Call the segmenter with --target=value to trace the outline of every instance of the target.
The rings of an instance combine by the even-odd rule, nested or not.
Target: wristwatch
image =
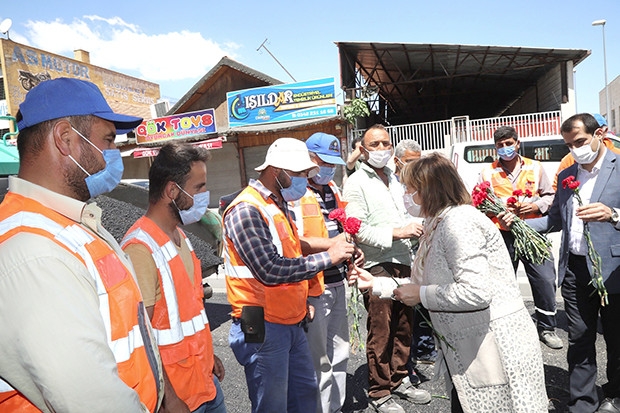
[[[610,208],[612,212],[609,222],[613,224],[611,225],[617,225],[620,220],[620,217],[616,209],[614,208]]]

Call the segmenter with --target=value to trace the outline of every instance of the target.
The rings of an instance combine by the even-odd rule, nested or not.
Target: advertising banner
[[[160,147],[151,147],[147,148],[138,148],[133,151],[133,158],[155,157],[159,153]],[[207,149],[217,149],[222,148],[222,138],[216,138],[212,139],[198,142],[191,142],[190,144],[201,147]]]
[[[276,85],[230,92],[227,92],[227,103],[229,124],[230,128],[242,126],[254,125],[288,121],[302,120],[337,115],[335,94],[334,77],[291,84]]]
[[[204,110],[172,115],[143,121],[135,130],[136,136],[136,144],[142,144],[163,141],[180,138],[187,138],[216,132],[215,115],[214,108]]]

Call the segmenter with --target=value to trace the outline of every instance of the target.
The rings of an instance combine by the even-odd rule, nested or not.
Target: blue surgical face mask
[[[508,161],[514,159],[517,154],[516,151],[516,144],[511,146],[507,146],[497,149],[497,153],[499,157],[503,160]]]
[[[319,168],[319,172],[312,178],[315,183],[319,185],[326,185],[332,180],[334,176],[336,171],[336,167],[320,166]]]
[[[190,195],[177,184],[175,183],[180,190],[189,197],[193,199],[193,205],[188,209],[184,210],[180,210],[173,199],[173,202],[178,211],[183,225],[188,225],[199,221],[206,211],[208,207],[210,200],[210,192],[208,191],[196,193],[193,197]]]
[[[287,188],[283,188],[279,181],[276,179],[281,188],[281,194],[284,200],[287,202],[295,201],[301,198],[305,193],[307,189],[308,181],[306,177],[300,177],[294,176],[292,177],[285,172],[291,181],[291,185]]]
[[[72,127],[75,132],[101,153],[105,162],[105,168],[96,173],[91,175],[69,154],[69,157],[84,173],[88,175],[85,181],[91,197],[94,197],[111,191],[119,184],[122,177],[124,168],[121,155],[119,149],[107,149],[102,151],[89,140],[81,133]]]

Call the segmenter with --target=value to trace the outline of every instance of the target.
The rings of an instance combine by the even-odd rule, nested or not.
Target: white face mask
[[[589,144],[585,144],[580,147],[576,148],[570,148],[571,153],[577,163],[582,165],[586,165],[590,164],[595,161],[597,156],[600,149],[600,139],[599,144],[596,151],[592,150],[591,145],[591,141]]]
[[[196,193],[194,196],[192,196],[184,190],[176,183],[175,183],[182,192],[193,200],[193,203],[191,207],[185,210],[180,210],[173,199],[173,203],[178,211],[183,225],[188,225],[195,222],[198,222],[205,213],[208,207],[210,200],[210,192],[208,191]]]
[[[367,151],[368,157],[367,162],[373,167],[378,168],[384,168],[392,156],[392,150],[390,149],[388,150]]]
[[[405,206],[406,209],[409,214],[414,217],[421,217],[421,205],[416,203],[413,198],[413,197],[417,192],[416,190],[413,194],[407,193],[404,194],[403,198]]]

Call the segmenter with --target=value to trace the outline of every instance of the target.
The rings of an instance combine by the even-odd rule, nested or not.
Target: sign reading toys
[[[179,138],[187,138],[216,132],[215,116],[213,108],[204,110],[167,116],[144,121],[135,129],[136,137],[136,144],[142,144],[163,141]]]
[[[229,124],[230,128],[242,126],[309,119],[337,115],[335,95],[334,77],[291,84],[277,85],[243,90],[227,92],[227,103]]]

